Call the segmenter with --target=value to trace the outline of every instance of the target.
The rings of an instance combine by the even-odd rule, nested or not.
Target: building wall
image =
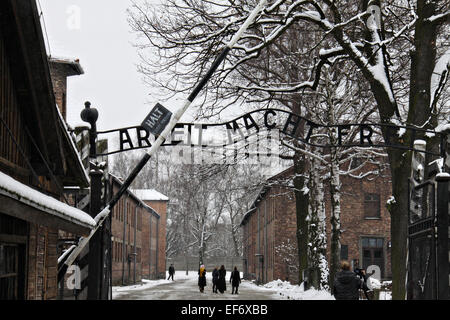
[[[166,243],[166,221],[167,201],[145,201],[145,204],[151,207],[154,211],[142,204],[134,197],[127,193],[120,200],[114,208],[112,214],[112,271],[113,285],[117,285],[128,284],[141,281],[141,279],[157,279],[165,277],[166,265],[166,257],[165,253]],[[129,263],[128,255],[133,253],[136,246],[136,264],[133,256]],[[113,184],[113,193],[118,192],[118,185],[115,181]],[[137,223],[135,228],[135,219],[137,219]]]
[[[167,217],[167,201],[156,201],[144,200],[144,202],[156,211],[160,215],[159,219],[152,220],[152,230],[151,235],[152,239],[151,243],[152,247],[152,251],[156,260],[156,270],[150,274],[154,274],[155,278],[165,278],[166,272],[166,239]]]
[[[30,224],[30,229],[28,247],[28,282],[27,299],[32,300],[52,300],[57,298],[57,246],[58,232],[49,228]]]
[[[55,63],[49,63],[50,67],[50,71],[51,75],[53,88],[56,102],[63,118],[66,120],[67,110],[66,104],[67,98],[66,99],[67,89],[67,72],[66,68],[68,67],[63,64]]]
[[[5,50],[5,46],[2,39],[2,35],[0,33],[0,91],[1,95],[0,104],[0,115],[1,119],[0,126],[0,170],[8,174],[23,183],[29,183],[29,178],[30,172],[25,159],[20,150],[12,138],[11,133],[27,158],[30,154],[29,148],[30,142],[25,130],[25,125],[23,119],[22,110],[19,106],[17,95],[10,71],[9,61]]]
[[[0,63],[1,67],[0,88],[1,95],[0,104],[0,116],[5,123],[0,123],[0,170],[20,182],[37,187],[36,183],[30,177],[31,173],[25,161],[25,157],[29,158],[31,146],[26,131],[13,80],[10,72],[9,63],[5,50],[4,43],[0,43]],[[57,299],[57,247],[58,231],[27,222],[28,226],[26,249],[26,267],[25,300]],[[44,177],[39,177],[40,184],[39,191],[57,196],[57,187]],[[11,138],[10,130],[16,141]],[[0,34],[0,42],[4,41]],[[3,213],[8,215],[8,211]]]
[[[157,242],[157,228],[159,219],[149,212],[148,211],[143,215],[142,248],[142,268],[143,276],[147,279],[156,279],[157,275],[156,270],[157,258],[156,254],[157,252],[156,248]]]
[[[344,187],[341,200],[341,227],[342,231],[341,238],[341,245],[348,245],[348,259],[356,268],[356,265],[362,266],[363,258],[363,253],[362,238],[377,238],[383,240],[382,250],[384,258],[384,267],[383,278],[391,278],[391,273],[390,250],[389,245],[391,237],[390,232],[390,215],[386,207],[386,203],[391,195],[391,187],[390,178],[388,177],[376,177],[371,181],[346,177],[341,177],[341,182]],[[370,218],[365,218],[365,203],[364,199],[366,194],[378,194],[380,197],[379,201],[380,213],[379,219]],[[326,205],[327,215],[329,218],[331,212],[329,194],[328,192]],[[330,220],[327,218],[327,230],[331,230]],[[330,244],[330,234],[328,233],[327,243]],[[328,244],[328,253],[330,248]]]
[[[273,234],[275,245],[275,249],[273,252],[274,258],[274,274],[272,280],[280,279],[294,283],[298,283],[298,266],[297,239],[296,235],[297,229],[297,223],[295,207],[295,199],[294,194],[285,188],[279,187],[274,187],[267,193],[271,198],[273,210],[274,228]]]
[[[38,33],[42,31],[38,23],[32,26],[20,21],[19,15],[13,16],[9,2],[5,1],[2,4],[2,26],[0,30],[0,171],[23,183],[45,194],[52,196],[56,199],[61,200],[62,192],[54,180],[49,179],[42,160],[31,141],[36,139],[36,144],[40,145],[37,136],[42,133],[42,144],[52,145],[51,149],[46,150],[49,159],[62,157],[60,153],[63,148],[60,141],[56,141],[57,133],[51,130],[46,126],[54,123],[49,120],[44,124],[43,119],[35,118],[27,122],[26,117],[32,114],[34,104],[39,104],[39,114],[51,114],[42,112],[52,111],[54,104],[47,86],[47,78],[45,62],[42,58],[46,56],[44,43],[42,41],[41,51],[33,49],[32,45],[26,39],[39,39]],[[58,230],[22,220],[13,217],[12,211],[3,210],[7,212],[0,212],[0,224],[9,221],[12,225],[17,224],[26,226],[25,232],[14,229],[7,230],[4,225],[0,225],[0,245],[21,247],[19,251],[22,259],[20,273],[21,282],[20,289],[23,293],[20,298],[35,300],[57,299],[57,250]],[[23,10],[29,10],[30,15],[25,15],[31,20],[38,17],[37,10],[33,1],[24,1]],[[34,177],[28,163],[32,163],[33,168],[36,172],[38,183]],[[26,212],[27,208],[18,202],[13,204]],[[61,173],[57,175],[58,185],[62,185]],[[27,50],[27,61],[21,54]],[[33,65],[31,61],[40,61]],[[57,169],[61,168],[60,164]]]
[[[295,195],[291,190],[281,187],[271,187],[262,194],[262,198],[256,203],[256,210],[247,215],[242,225],[243,233],[244,278],[265,282],[269,282],[276,279],[287,280],[293,283],[299,283],[298,272],[297,239],[296,234],[297,228]],[[354,267],[363,266],[364,238],[378,239],[382,240],[382,247],[375,250],[382,250],[384,262],[382,278],[391,278],[390,251],[390,217],[385,204],[391,194],[390,176],[388,171],[383,171],[382,175],[370,180],[347,177],[341,177],[342,190],[341,205],[341,244],[348,247],[348,260],[352,262]],[[378,204],[380,214],[378,218],[366,218],[365,213],[366,207],[374,203],[364,201],[367,194],[379,194]],[[331,204],[329,190],[325,187],[325,206],[327,217],[327,235],[328,255],[330,251],[330,222]],[[264,254],[264,259],[262,263],[255,254]],[[288,175],[289,171],[284,174]]]
[[[144,210],[135,199],[125,194],[119,201],[114,208],[112,214],[112,280],[114,285],[121,284],[127,284],[141,281],[142,277],[141,258],[142,260],[142,226]],[[115,185],[114,193],[118,191],[118,187]]]

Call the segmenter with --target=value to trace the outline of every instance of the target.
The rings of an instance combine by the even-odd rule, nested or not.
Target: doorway
[[[364,237],[362,240],[362,267],[367,270],[368,267],[372,265],[377,265],[380,269],[381,274],[381,278],[384,278],[384,267],[385,263],[384,258],[384,253],[383,249],[384,245],[384,239],[380,238]]]
[[[25,262],[25,245],[0,242],[0,300],[23,300],[25,297],[25,272],[24,268]]]

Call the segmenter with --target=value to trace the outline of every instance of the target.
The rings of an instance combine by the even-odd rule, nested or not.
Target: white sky
[[[137,50],[132,44],[135,38],[128,23],[126,10],[131,4],[131,0],[37,0],[41,5],[49,41],[50,54],[55,57],[78,58],[85,72],[85,75],[69,77],[68,82],[67,104],[68,114],[67,119],[69,124],[81,124],[80,113],[84,106],[84,101],[90,101],[99,112],[97,127],[99,131],[129,126],[140,125],[152,108],[159,101],[152,97],[151,90],[144,84],[136,66],[139,61]],[[164,104],[168,109],[175,110],[174,106]]]

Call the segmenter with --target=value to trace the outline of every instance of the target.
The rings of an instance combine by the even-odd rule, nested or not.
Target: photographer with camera
[[[373,272],[371,275],[367,275],[365,269],[357,268],[355,268],[354,271],[363,282],[363,287],[361,288],[363,291],[365,295],[367,300],[371,300],[369,297],[368,293],[371,289],[369,286],[370,282],[368,283],[367,281],[372,274],[373,276]]]
[[[333,287],[333,294],[336,300],[359,300],[359,289],[363,289],[365,293],[368,289],[365,280],[365,273],[362,269],[358,269],[360,273],[360,275],[354,272],[350,271],[350,265],[348,261],[344,260],[341,263],[341,271],[337,273],[335,279]]]

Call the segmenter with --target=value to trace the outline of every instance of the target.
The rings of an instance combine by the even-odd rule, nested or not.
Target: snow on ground
[[[335,300],[333,296],[329,292],[325,290],[318,290],[314,289],[304,290],[303,286],[293,285],[286,281],[276,280],[263,285],[262,287],[269,288],[276,291],[283,299],[296,300]]]
[[[198,299],[217,300],[227,299],[236,300],[240,299],[247,300],[336,300],[328,291],[322,290],[311,289],[304,291],[303,286],[293,285],[286,281],[277,280],[261,285],[257,285],[253,281],[243,280],[239,288],[239,295],[231,295],[231,286],[229,282],[230,272],[227,272],[227,290],[224,295],[212,294],[211,291],[212,277],[211,272],[207,272],[207,286],[203,294],[199,293],[197,285],[198,276],[197,271],[189,271],[186,276],[186,271],[176,271],[174,279],[176,281],[166,280],[169,274],[166,274],[166,279],[152,280],[143,279],[141,283],[135,285],[123,286],[114,286],[112,289],[113,299],[122,300],[200,300]],[[392,297],[390,292],[380,291],[379,300],[391,300]],[[377,289],[381,288],[381,283],[377,279],[372,279],[371,284],[372,288]],[[383,281],[383,285],[389,284]]]
[[[172,283],[172,280],[167,280],[168,272],[166,272],[166,278],[164,279],[152,280],[142,279],[142,282],[138,284],[126,286],[113,286],[112,289],[113,299],[117,298],[123,294],[132,291],[143,290],[150,289],[163,284],[168,284]],[[177,271],[176,274],[176,280],[186,280],[194,278],[198,278],[195,272],[191,270],[187,276],[184,271]]]
[[[223,296],[212,295],[208,293],[211,289],[211,272],[207,272],[207,290],[208,294],[202,296],[202,298],[212,299],[231,298],[236,299],[240,298],[245,299],[252,299],[253,296],[256,299],[264,298],[268,300],[334,300],[334,297],[326,291],[321,291],[313,289],[305,291],[299,285],[293,285],[288,282],[279,280],[273,281],[263,285],[257,285],[251,281],[243,280],[239,288],[240,295],[231,295],[231,286],[229,283],[230,272],[227,272],[227,293]],[[169,274],[166,274],[166,279],[152,280],[147,280],[143,279],[141,284],[126,286],[116,286],[112,288],[113,299],[146,299],[146,297],[160,299],[163,295],[158,295],[158,291],[165,292],[164,296],[173,299],[193,299],[197,298],[191,294],[199,289],[196,287],[198,276],[197,271],[189,271],[187,276],[185,271],[176,271],[174,279],[176,281],[166,280]],[[168,286],[171,292],[167,293]]]

